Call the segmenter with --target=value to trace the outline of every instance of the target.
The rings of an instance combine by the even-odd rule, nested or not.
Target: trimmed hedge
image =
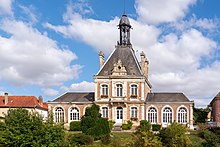
[[[79,121],[72,121],[70,124],[70,131],[81,131],[81,122]]]
[[[157,124],[152,124],[152,131],[160,131],[161,129],[161,125]]]

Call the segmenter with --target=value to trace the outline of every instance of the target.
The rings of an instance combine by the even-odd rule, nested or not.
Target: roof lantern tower
[[[131,26],[128,18],[124,10],[124,13],[121,18],[118,27],[119,25],[120,35],[120,42],[119,40],[118,45],[131,45],[130,38],[130,32]]]

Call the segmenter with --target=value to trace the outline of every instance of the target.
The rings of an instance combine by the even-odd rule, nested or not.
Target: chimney
[[[100,67],[101,68],[104,64],[104,54],[101,50],[99,54]]]
[[[146,58],[145,63],[145,76],[148,80],[148,68],[149,62]]]
[[[39,96],[38,101],[39,104],[42,105],[43,105],[43,100],[42,96]]]
[[[141,69],[143,74],[145,74],[145,62],[146,60],[144,52],[142,51],[140,55],[141,57]]]
[[[8,103],[8,93],[6,91],[4,94],[4,102],[6,106]]]

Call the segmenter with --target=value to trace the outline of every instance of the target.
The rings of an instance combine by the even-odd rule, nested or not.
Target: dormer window
[[[131,85],[131,97],[137,97],[137,85],[133,85],[135,84]]]
[[[122,95],[123,89],[122,84],[116,84],[116,93],[117,91],[116,96],[118,97],[122,97]]]
[[[106,85],[102,85],[101,88],[101,97],[108,97],[108,85],[104,84]]]

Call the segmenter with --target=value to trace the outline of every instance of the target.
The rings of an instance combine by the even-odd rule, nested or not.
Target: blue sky
[[[110,0],[64,0],[60,1],[56,0],[49,0],[45,1],[41,0],[0,0],[0,91],[2,95],[6,91],[11,95],[33,95],[37,96],[42,95],[45,101],[51,100],[68,91],[93,91],[94,87],[93,82],[93,75],[97,73],[99,69],[98,51],[103,50],[106,59],[113,50],[119,38],[119,33],[117,27],[120,18],[123,12],[124,4],[123,0],[114,1]],[[220,40],[220,13],[219,9],[220,1],[216,0],[183,0],[179,1],[173,0],[166,1],[162,0],[126,0],[126,12],[130,20],[133,29],[131,33],[131,42],[138,58],[141,52],[144,51],[150,62],[149,79],[153,87],[153,92],[183,92],[191,100],[195,100],[196,106],[201,107],[205,107],[220,90],[220,50],[219,46]]]

